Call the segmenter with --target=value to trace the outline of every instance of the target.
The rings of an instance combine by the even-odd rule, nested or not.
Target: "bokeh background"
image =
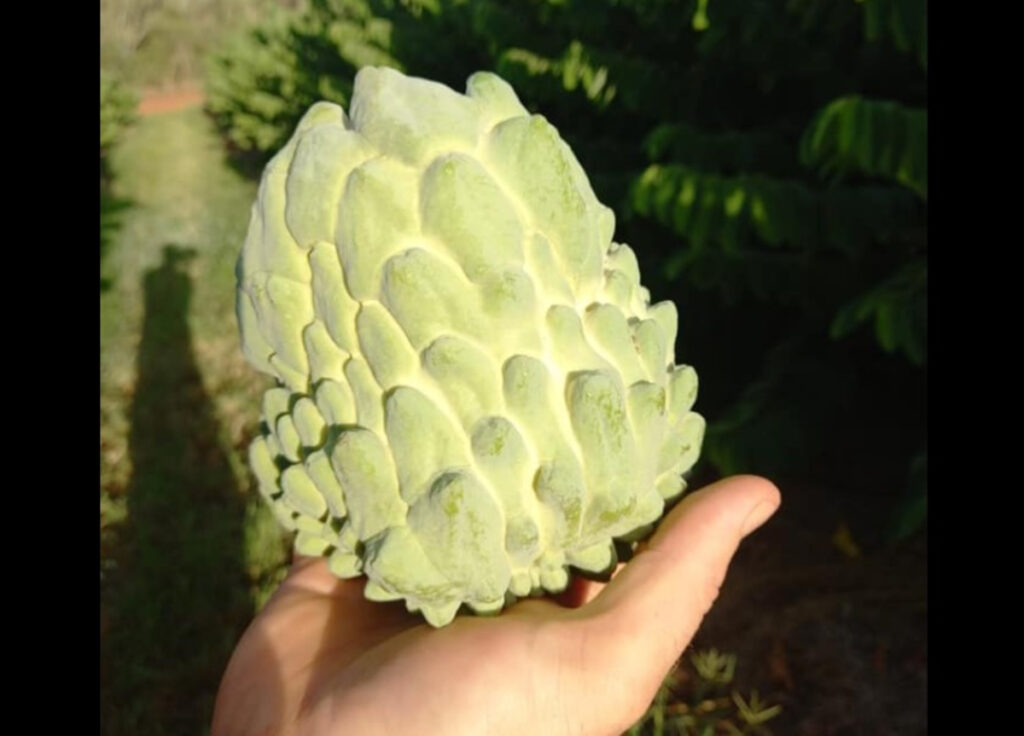
[[[461,89],[471,71],[493,69],[514,85],[526,107],[551,119],[575,151],[601,200],[617,211],[619,239],[635,248],[654,300],[673,299],[681,312],[677,359],[696,366],[702,382],[697,408],[710,422],[695,485],[738,471],[766,474],[783,489],[784,507],[741,551],[714,611],[634,734],[926,734],[927,298],[927,1],[921,0],[101,0],[100,193],[101,420],[101,726],[105,734],[207,734],[214,693],[233,644],[280,580],[289,559],[288,542],[259,501],[244,459],[267,380],[243,363],[233,311],[234,268],[261,168],[310,104],[322,98],[347,105],[354,73],[362,64],[387,65]]]

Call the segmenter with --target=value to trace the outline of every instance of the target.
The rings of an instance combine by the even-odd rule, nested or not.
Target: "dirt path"
[[[204,97],[202,87],[198,84],[193,83],[170,89],[149,90],[143,93],[138,108],[139,116],[146,116],[171,112],[202,104]]]
[[[208,731],[215,694],[232,648],[253,615],[256,599],[265,600],[287,558],[286,550],[261,530],[273,530],[274,518],[261,515],[249,483],[245,455],[249,439],[258,427],[259,375],[245,365],[234,324],[234,263],[244,237],[257,183],[242,178],[225,162],[223,145],[211,121],[201,111],[195,91],[145,95],[142,116],[109,152],[114,196],[120,204],[117,223],[108,227],[109,246],[100,265],[110,284],[100,300],[100,556],[101,672],[100,711],[106,736],[199,736]]]

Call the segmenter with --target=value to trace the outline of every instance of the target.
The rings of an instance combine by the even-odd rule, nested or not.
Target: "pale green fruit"
[[[356,77],[350,117],[336,104],[316,103],[264,172],[238,269],[238,314],[246,356],[255,366],[280,380],[264,397],[262,436],[251,444],[250,459],[262,492],[286,527],[297,530],[296,549],[303,554],[328,556],[330,569],[340,577],[367,576],[366,596],[375,600],[402,600],[435,627],[449,623],[463,603],[477,613],[494,612],[519,596],[564,590],[571,567],[588,574],[605,574],[617,563],[615,540],[634,540],[649,532],[698,456],[705,423],[692,409],[698,383],[692,367],[675,365],[677,311],[671,302],[650,305],[632,249],[613,242],[614,214],[597,200],[584,172],[552,124],[524,110],[510,86],[492,73],[474,74],[463,96],[442,85],[380,68],[364,68]]]

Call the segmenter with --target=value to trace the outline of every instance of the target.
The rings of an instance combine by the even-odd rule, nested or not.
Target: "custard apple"
[[[544,116],[529,114],[508,84],[490,72],[470,76],[465,96],[434,82],[370,66],[357,72],[349,115],[336,104],[315,103],[264,171],[238,266],[237,312],[246,359],[278,381],[263,397],[261,435],[251,443],[249,458],[261,492],[284,526],[295,531],[297,552],[328,557],[329,569],[342,579],[366,575],[365,596],[376,601],[402,600],[435,627],[449,623],[463,604],[476,613],[495,613],[518,597],[565,589],[571,569],[598,577],[611,571],[624,544],[643,537],[685,486],[683,475],[697,459],[706,424],[692,410],[698,383],[693,368],[675,363],[677,312],[671,301],[651,305],[632,249],[613,241],[614,213],[598,201],[575,155]]]

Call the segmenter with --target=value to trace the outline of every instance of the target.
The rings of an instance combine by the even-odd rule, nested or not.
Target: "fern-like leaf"
[[[888,279],[843,307],[831,325],[830,334],[835,339],[845,336],[864,323],[873,322],[878,343],[886,352],[901,352],[916,365],[926,364],[927,302],[927,261],[922,257],[907,264]]]
[[[101,157],[120,136],[124,128],[133,122],[136,116],[137,97],[133,92],[117,79],[101,71],[100,84],[100,149]]]
[[[900,189],[869,186],[840,188],[824,191],[814,190],[798,180],[752,175],[726,177],[680,165],[651,165],[633,182],[627,204],[627,213],[649,217],[672,230],[697,248],[715,244],[729,252],[736,252],[752,238],[770,246],[794,248],[806,252],[822,249],[842,251],[852,255],[862,252],[874,242],[881,241],[913,225],[917,214],[913,195]]]
[[[927,0],[856,0],[864,6],[865,38],[872,43],[887,38],[900,51],[914,55],[923,70],[927,70],[928,53],[927,48],[928,37],[927,30]]]
[[[654,128],[643,141],[648,158],[653,162],[669,161],[701,169],[733,174],[755,171],[780,175],[790,175],[798,173],[794,145],[780,134],[773,130],[707,132],[687,123],[664,123]]]
[[[927,199],[927,111],[906,107],[894,102],[869,100],[858,96],[848,96],[837,99],[822,109],[805,131],[800,148],[800,162],[826,176],[843,177],[853,172],[897,182],[911,189],[923,198]]]

